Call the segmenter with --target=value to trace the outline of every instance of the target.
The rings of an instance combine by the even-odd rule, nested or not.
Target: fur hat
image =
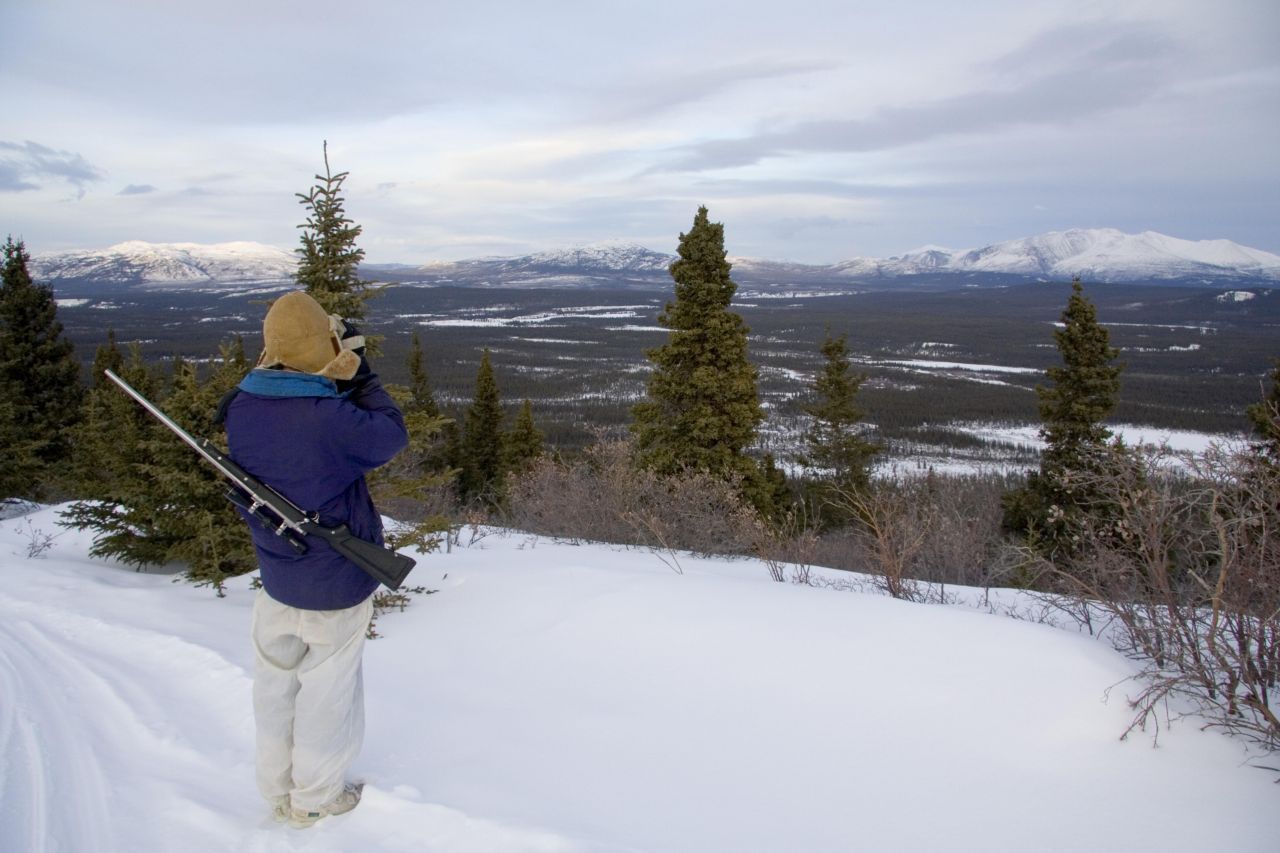
[[[274,302],[268,311],[263,325],[264,349],[258,361],[258,367],[285,367],[335,380],[350,380],[360,367],[360,357],[343,346],[334,330],[329,316],[315,299],[303,291],[293,291],[282,296]]]

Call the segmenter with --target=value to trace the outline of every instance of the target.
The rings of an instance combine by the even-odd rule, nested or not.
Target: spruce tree
[[[474,399],[465,416],[461,440],[459,490],[464,500],[477,500],[495,507],[500,499],[500,487],[503,474],[503,414],[498,386],[491,363],[489,350],[485,348],[477,374]]]
[[[857,405],[856,397],[866,375],[852,373],[847,344],[847,335],[834,337],[828,331],[820,349],[825,360],[822,370],[815,379],[813,400],[802,409],[813,421],[802,437],[806,452],[801,462],[816,471],[819,479],[840,491],[863,492],[869,484],[871,462],[878,450],[877,446],[864,438],[861,427],[863,413]]]
[[[1261,401],[1248,407],[1246,413],[1256,438],[1253,444],[1256,451],[1273,463],[1280,464],[1280,359],[1277,359],[1271,375],[1271,390]]]
[[[10,498],[27,499],[35,497],[40,481],[40,473],[43,467],[40,456],[46,445],[44,438],[34,434],[21,422],[15,408],[5,402],[16,395],[7,389],[7,383],[0,386],[0,447],[4,448],[0,455],[0,502]]]
[[[187,580],[199,585],[211,585],[221,596],[225,579],[257,570],[257,561],[248,529],[225,495],[227,483],[184,443],[166,429],[155,456],[141,467],[143,475],[151,482],[155,497],[165,508],[153,521],[153,534],[170,544],[164,556],[165,561],[185,564]],[[249,368],[240,337],[221,347],[219,357],[210,375],[202,380],[196,365],[187,361],[175,364],[170,390],[164,400],[164,409],[169,416],[192,435],[208,438],[227,450],[212,420],[221,398],[244,377]]]
[[[8,238],[3,247],[3,279],[0,285],[0,406],[8,410],[0,421],[0,435],[7,439],[5,446],[13,448],[16,459],[5,464],[9,469],[2,496],[34,497],[54,491],[52,481],[64,477],[71,447],[70,435],[83,399],[79,365],[74,356],[74,349],[56,315],[56,303],[51,287],[33,282],[28,269],[29,257],[23,242]]]
[[[73,504],[65,515],[67,526],[96,530],[91,555],[107,556],[138,567],[176,562],[185,563],[187,578],[198,585],[211,585],[221,594],[225,579],[257,568],[248,529],[224,497],[226,485],[195,453],[116,386],[101,377],[97,369],[108,365],[191,434],[217,440],[212,419],[220,397],[242,378],[248,367],[240,339],[222,347],[219,361],[208,379],[201,381],[195,364],[177,359],[168,388],[143,362],[136,344],[123,365],[112,337],[95,359],[95,383],[89,392],[77,438],[79,488],[87,499]]]
[[[1099,467],[1112,434],[1103,423],[1117,403],[1122,367],[1114,362],[1119,352],[1110,346],[1108,331],[1097,322],[1096,309],[1084,294],[1082,284],[1077,277],[1054,337],[1064,364],[1046,370],[1053,387],[1036,387],[1042,424],[1040,433],[1045,442],[1039,471],[1031,474],[1025,487],[1004,496],[1005,528],[1032,537],[1033,543],[1051,557],[1070,554],[1081,545],[1074,536],[1080,513],[1101,511],[1095,488],[1089,485],[1105,472]]]
[[[125,359],[117,344],[114,329],[108,329],[107,342],[97,348],[90,372],[90,382],[76,423],[71,432],[72,451],[70,456],[69,489],[76,498],[93,497],[101,493],[103,480],[107,471],[114,469],[119,454],[128,450],[120,447],[112,454],[110,433],[116,428],[112,421],[116,415],[126,412],[134,414],[121,405],[120,392],[104,375],[107,369],[123,377],[125,372]]]
[[[443,495],[458,473],[445,460],[444,431],[454,421],[441,415],[430,386],[418,337],[415,332],[407,362],[411,384],[406,388],[392,386],[388,389],[400,404],[409,436],[409,445],[391,461],[371,474],[368,479],[378,504],[394,512],[397,518],[414,518],[413,522],[403,523],[388,532],[387,541],[393,548],[414,547],[425,554],[438,548],[440,534],[450,529],[449,519],[440,511],[445,503]]]
[[[407,363],[410,379],[409,391],[411,404],[415,409],[433,417],[440,416],[440,410],[436,402],[424,361],[423,353],[418,333],[415,331],[412,336],[410,353],[407,359]]]
[[[706,206],[699,208],[690,231],[680,236],[677,259],[669,269],[675,284],[675,298],[658,317],[659,323],[670,330],[667,343],[646,353],[655,368],[648,382],[646,399],[632,408],[638,464],[666,475],[686,470],[700,470],[728,478],[741,478],[747,491],[757,491],[758,504],[767,504],[758,467],[746,453],[764,416],[757,395],[757,370],[747,359],[747,328],[740,316],[728,309],[736,289],[725,254],[723,224],[709,222]]]
[[[110,557],[136,567],[161,564],[173,542],[161,537],[155,529],[155,518],[168,509],[156,499],[156,492],[144,468],[165,448],[164,427],[100,373],[95,373],[93,384],[86,397],[82,419],[75,432],[75,464],[77,493],[85,499],[72,504],[64,515],[66,526],[96,531],[90,555]],[[113,365],[113,370],[148,399],[157,401],[162,385],[155,373],[143,362],[139,345],[131,345],[129,359],[122,360],[112,337],[107,348],[100,348],[95,363]]]
[[[408,364],[410,383],[405,411],[407,423],[412,412],[420,412],[424,422],[420,429],[426,429],[427,422],[436,423],[429,435],[419,439],[414,436],[414,427],[410,427],[410,448],[399,456],[414,458],[415,446],[420,460],[418,467],[422,472],[445,476],[440,486],[453,485],[460,490],[457,482],[462,466],[462,436],[456,418],[444,416],[435,398],[424,363],[420,339],[415,331],[412,340]]]
[[[307,194],[296,194],[308,212],[305,223],[297,227],[303,230],[295,280],[328,312],[357,322],[365,317],[365,304],[372,295],[367,284],[359,279],[358,268],[365,252],[355,244],[363,229],[345,214],[342,186],[349,173],[331,174],[326,141],[324,145],[325,174],[313,176],[317,182]]]
[[[507,471],[520,471],[526,468],[544,453],[544,435],[535,425],[531,400],[525,398],[511,430],[506,436],[504,444],[504,466]]]

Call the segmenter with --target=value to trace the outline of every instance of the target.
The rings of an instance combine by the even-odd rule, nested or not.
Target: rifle
[[[330,528],[320,523],[317,514],[305,512],[271,487],[255,478],[219,450],[206,438],[197,438],[189,434],[157,407],[108,368],[105,375],[194,450],[233,485],[226,492],[227,499],[263,524],[266,528],[285,539],[297,554],[308,551],[307,536],[313,536],[326,542],[337,552],[391,590],[397,590],[415,564],[415,560],[378,544],[361,539],[354,535],[345,524]]]

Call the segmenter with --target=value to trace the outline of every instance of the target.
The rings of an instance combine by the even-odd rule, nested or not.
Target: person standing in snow
[[[305,553],[296,553],[286,541],[246,514],[260,565],[262,584],[254,604],[251,630],[256,659],[253,694],[256,729],[256,772],[258,788],[271,804],[275,820],[306,828],[325,816],[349,813],[360,801],[362,786],[345,782],[345,774],[363,746],[362,652],[377,582],[323,542],[309,536]],[[357,537],[382,544],[382,525],[364,477],[405,448],[408,438],[402,414],[363,357],[363,341],[338,318],[329,316],[309,294],[295,290],[273,302],[263,325],[264,348],[257,366],[220,407],[231,459],[328,526],[346,524]]]

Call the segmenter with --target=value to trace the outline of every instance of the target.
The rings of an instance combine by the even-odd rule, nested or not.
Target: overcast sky
[[[1273,0],[866,2],[862,0],[643,0],[449,0],[254,0],[1,0],[0,224],[36,254],[137,240],[205,243],[247,239],[293,249],[304,213],[295,194],[311,187],[327,139],[333,171],[348,171],[346,210],[361,226],[368,261],[416,263],[625,240],[670,252],[702,203],[724,227],[732,255],[827,263],[859,256],[890,256],[931,243],[958,250],[1074,226],[1153,230],[1188,239],[1225,238],[1280,254],[1280,2]]]

